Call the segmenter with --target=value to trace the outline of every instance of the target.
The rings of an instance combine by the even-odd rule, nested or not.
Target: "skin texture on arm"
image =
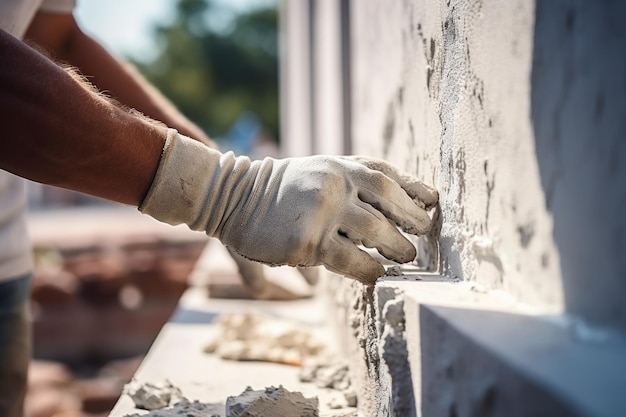
[[[26,34],[25,39],[36,44],[56,59],[77,67],[99,90],[107,93],[125,106],[136,109],[150,118],[160,121],[189,137],[200,141],[216,149],[215,144],[202,130],[183,115],[131,65],[116,58],[97,42],[82,31],[71,14],[62,14],[38,12],[34,18]]]
[[[0,140],[0,168],[35,181],[75,190],[127,204],[138,205],[146,194],[157,168],[168,129],[148,119],[129,112],[103,97],[77,75],[63,69],[49,59],[0,29],[0,61],[10,65],[0,65],[0,101],[2,133]]]

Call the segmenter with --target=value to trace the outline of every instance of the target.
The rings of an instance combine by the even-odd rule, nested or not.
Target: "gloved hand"
[[[438,193],[418,180],[396,170],[384,161],[352,157],[320,156],[252,161],[246,157],[236,157],[231,153],[223,154],[170,130],[155,178],[139,210],[169,224],[185,223],[194,230],[203,230],[210,236],[219,238],[225,245],[248,259],[272,265],[310,266],[323,265],[330,270],[371,285],[385,272],[383,266],[355,245],[359,244],[376,249],[386,258],[402,263],[412,261],[416,255],[415,247],[397,230],[396,225],[408,233],[423,234],[429,230],[431,221],[426,211],[437,203]]]

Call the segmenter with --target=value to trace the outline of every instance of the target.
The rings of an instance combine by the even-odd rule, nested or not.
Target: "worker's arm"
[[[150,117],[178,130],[182,134],[201,141],[213,147],[217,147],[202,130],[183,115],[130,64],[116,58],[97,42],[83,32],[71,14],[37,12],[26,34],[25,39],[36,44],[45,50],[56,60],[60,60],[78,68],[99,90],[109,94],[125,106],[133,108]]]
[[[0,30],[0,75],[0,107],[1,111],[0,168],[33,180],[83,192],[123,203],[138,205],[146,193],[158,165],[167,129],[142,117],[129,113],[102,97],[78,77],[67,72],[50,60],[5,32]]]
[[[372,284],[385,273],[382,264],[356,245],[377,249],[386,258],[402,263],[412,261],[416,255],[415,246],[399,232],[398,227],[410,234],[425,234],[432,224],[427,211],[437,203],[438,193],[412,176],[402,173],[386,162],[367,158],[320,156],[252,161],[246,157],[235,157],[231,152],[222,154],[171,130],[168,134],[162,158],[154,180],[139,210],[160,220],[173,224],[185,223],[195,230],[203,230],[246,258],[272,265],[311,266],[322,265],[335,272]]]
[[[277,160],[270,158],[259,161],[222,153],[135,114],[123,110],[101,96],[86,84],[7,33],[0,31],[0,62],[11,64],[0,66],[0,127],[0,168],[33,180],[84,192],[117,201],[137,205],[142,212],[172,224],[184,223],[215,237],[246,258],[274,265],[310,266],[323,265],[331,270],[371,284],[384,273],[383,265],[358,247],[358,243],[376,249],[387,258],[399,262],[409,262],[417,255],[414,246],[396,228],[415,234],[427,233],[431,222],[426,210],[435,205],[438,198],[437,192],[414,177],[402,173],[383,161],[331,156],[318,156]]]

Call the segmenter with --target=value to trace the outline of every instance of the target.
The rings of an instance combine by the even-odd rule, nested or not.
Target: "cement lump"
[[[314,383],[321,388],[326,388],[338,390],[333,394],[328,406],[333,409],[352,407],[356,407],[357,403],[357,397],[350,380],[348,364],[344,362],[334,362],[330,361],[325,358],[307,358],[302,364],[299,376],[301,382],[310,382]]]
[[[319,388],[331,388],[339,390],[343,390],[349,388],[351,384],[349,376],[349,371],[347,363],[330,363],[318,358],[308,358],[302,365],[300,373],[300,380],[303,382],[314,382]]]
[[[210,404],[197,401],[190,402],[186,400],[184,400],[175,404],[171,408],[163,409],[153,410],[147,414],[137,414],[127,415],[124,417],[222,417],[221,412],[222,404]]]
[[[357,401],[356,392],[353,390],[348,390],[346,391],[337,391],[332,394],[327,404],[330,409],[342,409],[352,407],[356,407]]]
[[[226,417],[289,417],[293,416],[312,417],[319,417],[318,397],[306,398],[301,393],[289,391],[282,386],[277,388],[272,386],[264,389],[255,391],[249,386],[241,395],[228,397],[226,403]],[[130,396],[137,408],[151,411],[147,414],[132,414],[125,417],[222,417],[222,404],[210,404],[197,401],[191,402],[183,396],[179,388],[175,387],[168,381],[155,384],[147,382],[143,383],[134,380],[125,386],[124,393]]]
[[[149,382],[141,383],[133,379],[130,383],[125,385],[123,392],[131,397],[136,407],[147,410],[152,410],[161,409],[179,401],[186,400],[182,395],[180,389],[172,385],[168,380],[161,383],[154,384]]]
[[[249,386],[240,396],[228,397],[226,404],[226,417],[290,417],[294,416],[309,417],[319,417],[319,412],[318,401],[317,397],[311,398],[306,398],[299,392],[290,392],[281,386],[277,388],[273,387],[269,387],[264,390],[255,391]]]
[[[300,365],[305,357],[317,355],[326,350],[326,344],[315,338],[312,333],[291,322],[249,313],[222,315],[217,322],[217,334],[205,348],[206,352],[215,354],[224,359],[235,360],[252,360],[295,365]]]
[[[328,402],[328,409],[345,409],[341,411],[332,411],[328,410],[320,414],[318,397],[305,398],[302,393],[289,391],[282,387],[269,387],[262,390],[253,390],[250,386],[240,395],[226,398],[226,414],[224,414],[224,403],[204,403],[196,400],[192,402],[180,394],[180,390],[167,381],[159,384],[143,383],[133,381],[125,387],[124,393],[131,396],[137,407],[146,409],[145,402],[146,394],[137,394],[137,392],[150,392],[152,396],[159,399],[150,401],[152,409],[147,414],[139,413],[125,415],[125,417],[284,417],[298,416],[307,417],[358,417],[356,409],[346,410],[346,407],[356,407],[356,395],[352,387],[342,391],[335,391]],[[168,391],[170,400],[166,400]]]

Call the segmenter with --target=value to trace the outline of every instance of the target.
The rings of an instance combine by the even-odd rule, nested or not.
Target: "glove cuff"
[[[234,187],[239,189],[250,181],[243,181],[251,164],[249,158],[237,158],[230,152],[223,154],[199,142],[179,134],[176,130],[170,128],[156,174],[145,198],[139,207],[139,211],[171,225],[186,223],[191,229],[204,231],[210,236],[218,236],[224,219],[228,217],[229,212],[236,203],[230,190]]]

